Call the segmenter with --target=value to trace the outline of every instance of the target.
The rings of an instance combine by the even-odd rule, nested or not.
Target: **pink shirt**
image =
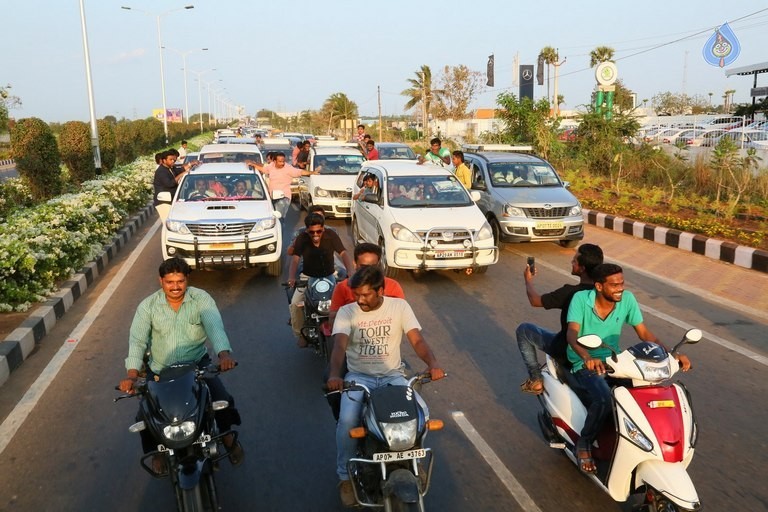
[[[291,198],[291,182],[293,178],[301,177],[303,171],[286,163],[282,168],[272,167],[265,166],[263,172],[269,176],[269,184],[270,194],[276,190],[281,190],[286,198]]]

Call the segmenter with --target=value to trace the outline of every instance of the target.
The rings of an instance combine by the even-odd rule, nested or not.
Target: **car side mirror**
[[[562,181],[564,188],[566,188],[566,189],[570,187],[570,182],[568,181]]]
[[[363,197],[363,201],[367,203],[373,203],[375,204],[379,202],[379,198],[378,194],[365,194]]]
[[[481,194],[476,190],[471,190],[470,192],[470,196],[475,203],[481,199]]]
[[[587,348],[593,349],[601,347],[603,344],[603,342],[599,335],[591,334],[589,335],[582,336],[577,339],[577,341],[579,344]]]
[[[484,191],[488,189],[487,188],[484,182],[473,182],[471,186],[472,190],[480,190]]]
[[[273,210],[273,216],[277,219],[281,219],[282,217],[281,211]]]
[[[161,202],[165,202],[168,203],[172,201],[172,196],[170,192],[165,191],[163,192],[159,192],[157,195],[157,200]]]

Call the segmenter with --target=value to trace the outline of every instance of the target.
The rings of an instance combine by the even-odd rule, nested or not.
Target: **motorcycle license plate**
[[[211,436],[207,434],[204,434],[199,437],[193,444],[206,444],[211,442]]]
[[[466,251],[461,250],[453,251],[443,250],[439,250],[435,252],[435,258],[438,259],[461,258],[465,257]]]
[[[389,462],[412,459],[422,458],[426,457],[426,449],[414,449],[409,451],[397,452],[374,453],[373,458],[374,462]]]

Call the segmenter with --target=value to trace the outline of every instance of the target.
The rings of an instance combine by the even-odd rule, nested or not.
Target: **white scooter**
[[[633,495],[639,495],[641,501],[634,510],[641,512],[678,512],[700,510],[700,500],[686,469],[692,459],[698,431],[688,391],[681,382],[671,383],[670,378],[679,371],[679,366],[673,355],[681,345],[697,343],[703,335],[699,329],[690,329],[670,353],[656,343],[641,342],[606,360],[607,373],[613,378],[628,379],[613,387],[613,422],[608,421],[591,448],[598,472],[588,476],[617,502],[625,502]],[[551,447],[561,449],[577,466],[576,445],[587,414],[587,409],[572,388],[566,384],[566,372],[548,355],[546,366],[543,370],[544,393],[538,396],[543,408],[539,415],[539,425]],[[578,339],[579,343],[587,348],[606,347],[598,335],[587,335]]]

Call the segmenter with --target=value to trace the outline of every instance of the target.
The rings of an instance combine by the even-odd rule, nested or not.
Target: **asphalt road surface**
[[[529,307],[521,278],[527,254],[537,257],[537,289],[544,293],[567,282],[573,250],[550,244],[505,245],[499,263],[477,277],[447,271],[417,276],[404,272],[400,280],[426,337],[449,377],[423,388],[433,418],[445,420],[445,429],[430,434],[427,443],[436,452],[432,486],[426,498],[427,509],[445,511],[617,511],[623,509],[578,472],[566,458],[543,442],[537,423],[538,400],[518,390],[526,376],[514,338],[515,326],[529,320],[556,330],[559,313]],[[72,308],[0,392],[0,468],[0,511],[102,511],[173,510],[174,502],[169,481],[153,479],[139,467],[140,439],[126,429],[133,422],[137,401],[112,402],[115,386],[124,373],[129,325],[138,302],[158,288],[157,268],[161,260],[159,233],[153,225],[146,226],[100,280]],[[237,469],[224,462],[216,475],[222,511],[341,511],[334,470],[334,420],[321,392],[323,363],[317,354],[296,348],[287,322],[287,301],[278,279],[247,271],[193,272],[190,284],[208,290],[217,301],[240,365],[222,378],[235,399],[244,421],[240,429],[247,460]],[[766,317],[745,314],[718,301],[627,269],[626,282],[643,306],[647,326],[669,345],[681,338],[686,323],[701,328],[708,334],[702,342],[687,349],[695,370],[680,377],[691,391],[701,433],[694,460],[689,470],[706,511],[768,511],[768,490],[763,482],[768,468],[765,347]],[[723,347],[712,339],[729,341],[764,357],[753,359]],[[424,366],[407,345],[402,353],[415,370]],[[349,223],[330,221],[349,245]],[[694,255],[679,251],[673,264],[684,266]],[[292,210],[286,220],[295,225],[303,215]],[[56,362],[68,353],[58,372]],[[625,341],[636,339],[628,329]],[[33,391],[48,382],[45,392]],[[612,232],[600,236],[623,237]]]

